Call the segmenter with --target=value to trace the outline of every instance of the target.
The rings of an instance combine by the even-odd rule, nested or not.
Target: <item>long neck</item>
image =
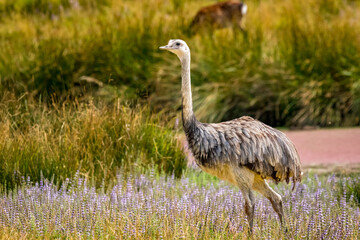
[[[181,62],[181,67],[182,67],[181,71],[182,83],[182,89],[181,87],[182,93],[182,109],[183,113],[182,114],[184,123],[188,121],[192,120],[193,116],[192,97],[191,89],[190,68],[190,53],[188,53],[180,58]]]

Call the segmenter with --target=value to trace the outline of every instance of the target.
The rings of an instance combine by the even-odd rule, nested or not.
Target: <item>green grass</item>
[[[352,126],[360,124],[360,4],[356,1],[272,0],[249,2],[249,11],[244,23],[246,34],[230,29],[222,29],[188,36],[188,25],[199,8],[214,1],[164,1],[160,0],[142,1],[70,1],[56,0],[48,1],[2,0],[0,4],[0,101],[1,108],[0,133],[4,137],[0,140],[1,160],[0,173],[1,183],[13,186],[21,175],[29,175],[38,180],[41,172],[45,177],[66,178],[79,169],[81,173],[99,181],[113,177],[119,168],[135,168],[141,171],[155,165],[160,170],[180,176],[184,166],[184,158],[176,140],[170,119],[180,118],[180,64],[173,54],[158,51],[158,47],[167,43],[169,39],[184,38],[192,50],[192,76],[194,107],[198,120],[214,122],[231,119],[245,114],[253,116],[271,125],[284,127],[309,125],[332,126]],[[84,76],[91,77],[97,84],[82,81]]]
[[[310,125],[333,126],[352,126],[360,124],[360,38],[360,6],[358,1],[271,0],[248,2],[249,10],[244,23],[247,34],[227,29],[199,33],[192,36],[187,35],[189,24],[198,9],[214,1],[164,1],[160,0],[142,1],[72,1],[54,0],[50,2],[17,0],[0,2],[3,17],[0,23],[0,91],[12,91],[19,97],[26,92],[47,102],[79,98],[78,92],[73,90],[79,83],[80,76],[90,76],[116,89],[123,99],[143,100],[154,109],[174,114],[180,110],[180,74],[179,63],[175,56],[159,51],[158,47],[173,38],[184,38],[192,50],[192,73],[195,111],[202,121],[221,121],[248,114],[275,126],[297,126]],[[108,94],[110,99],[119,97]],[[80,7],[76,7],[73,2],[78,2]]]
[[[348,200],[352,201],[354,200],[360,207],[360,182],[359,173],[352,173],[354,174],[349,174],[345,179],[344,175],[343,177],[338,183],[337,190],[338,188],[339,195],[339,199],[343,196],[345,196]]]
[[[281,231],[280,224],[269,200],[260,195],[256,194],[253,236],[249,236],[247,218],[243,206],[244,200],[238,188],[229,185],[204,173],[189,170],[180,178],[166,177],[162,174],[156,174],[149,172],[145,174],[124,176],[119,174],[111,186],[96,188],[88,179],[76,174],[72,179],[68,179],[60,186],[44,178],[34,184],[30,179],[23,180],[21,185],[12,191],[1,192],[0,207],[0,234],[3,239],[52,239],[56,238],[77,239],[91,238],[102,239],[190,239],[194,238],[207,239],[305,239],[337,238],[342,239],[359,239],[359,206],[351,199],[347,199],[342,193],[339,197],[336,187],[344,178],[332,176],[305,175],[302,183],[297,184],[295,191],[291,191],[291,185],[280,184],[273,187],[283,198],[284,213],[287,231]]]
[[[130,171],[137,172],[153,168],[159,171],[180,177],[186,165],[185,159],[175,135],[176,131],[166,125],[166,118],[161,118],[151,114],[149,110],[140,106],[132,108],[123,105],[118,101],[105,105],[99,103],[54,105],[50,107],[39,103],[29,103],[26,99],[8,101],[1,106],[1,113],[0,131],[2,136],[0,143],[0,185],[11,188],[20,182],[22,176],[30,176],[34,181],[38,181],[41,175],[49,179],[53,177],[58,181],[71,177],[78,171],[82,175],[87,176],[93,181],[98,184],[105,180],[116,179],[116,173],[120,170],[124,172]]]
[[[169,39],[180,38],[185,39],[192,51],[192,76],[194,107],[198,120],[211,122],[231,119],[245,114],[253,116],[271,125],[284,127],[310,125],[319,125],[323,127],[360,125],[360,1],[270,0],[246,2],[250,8],[244,22],[246,34],[228,28],[189,36],[188,25],[199,8],[214,2],[207,0],[198,1],[160,0],[141,1],[57,0],[0,0],[0,194],[15,197],[19,190],[33,185],[25,182],[28,176],[35,183],[54,179],[54,192],[68,179],[86,179],[95,191],[107,196],[115,184],[133,189],[139,186],[136,178],[143,172],[156,193],[148,196],[162,201],[151,201],[154,212],[147,215],[138,206],[144,199],[140,191],[133,191],[140,201],[135,200],[123,218],[99,217],[99,225],[106,230],[91,233],[106,238],[124,237],[165,238],[201,236],[205,238],[238,238],[247,236],[246,230],[222,231],[223,223],[230,220],[231,209],[223,211],[217,206],[229,206],[217,195],[225,190],[231,199],[238,190],[225,184],[212,176],[186,168],[186,160],[173,121],[180,116],[180,65],[175,55],[157,50],[159,46],[166,44]],[[355,238],[359,234],[353,223],[359,224],[355,214],[360,199],[358,175],[329,177],[310,175],[304,175],[298,200],[301,208],[292,207],[290,186],[283,188],[276,186],[289,204],[285,206],[295,228],[306,238],[319,237],[324,225],[322,214],[326,214],[326,234],[346,235],[347,228]],[[201,209],[191,217],[192,224],[187,217],[187,212],[167,205],[171,211],[161,216],[164,195],[171,201],[186,195],[198,195],[192,203],[208,204],[203,201],[209,189],[213,189],[214,202],[218,201],[212,210],[220,228],[215,228]],[[25,218],[25,223],[21,227],[31,231],[24,231],[1,224],[0,239],[41,239],[33,217]],[[260,227],[255,232],[256,237],[279,236],[277,220],[270,214],[266,225],[263,218],[257,218]],[[72,235],[71,223],[65,233],[50,233],[44,238],[83,237]],[[245,213],[238,211],[235,215],[242,220],[232,222],[246,227]],[[98,209],[103,214],[112,213],[111,204],[106,203]],[[271,213],[267,200],[259,205],[263,210],[259,213]],[[289,231],[283,239],[296,238],[296,231]],[[64,221],[77,224],[70,215],[62,215]],[[148,232],[142,236],[142,216]],[[128,227],[137,229],[134,234],[123,230]],[[44,206],[35,201],[41,214]],[[61,207],[52,207],[53,212],[63,211]],[[95,83],[83,81],[85,75]],[[78,203],[93,199],[75,199]],[[89,221],[77,218],[85,226]],[[140,188],[149,192],[148,184]],[[127,195],[120,192],[119,197],[126,199]],[[314,214],[324,206],[326,211]],[[131,209],[136,209],[136,215],[132,215]],[[14,217],[14,226],[20,222]],[[182,178],[175,180],[169,175]],[[41,221],[53,220],[43,217]],[[240,207],[237,201],[232,206]]]
[[[99,8],[110,3],[108,0],[101,0],[103,1],[95,0],[36,0],[15,0],[17,1],[9,0],[2,0],[0,3],[0,12],[10,14],[13,12],[18,12],[26,14],[41,14],[49,16],[59,13],[70,8],[80,9],[83,8],[88,9],[95,8]]]

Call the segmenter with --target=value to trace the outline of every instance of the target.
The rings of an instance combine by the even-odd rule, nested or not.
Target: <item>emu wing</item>
[[[184,126],[188,141],[198,164],[208,167],[214,167],[221,163],[231,163],[240,166],[244,166],[259,174],[264,178],[273,178],[276,182],[283,181],[289,182],[291,176],[294,182],[301,181],[301,168],[299,156],[292,142],[287,138],[285,134],[267,125],[248,116],[245,116],[240,118],[225,122],[209,124],[199,122],[195,120],[193,126],[188,129]]]

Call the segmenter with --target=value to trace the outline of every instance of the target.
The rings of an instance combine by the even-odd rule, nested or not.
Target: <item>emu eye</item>
[[[177,41],[176,46],[180,46],[180,43],[178,42]]]

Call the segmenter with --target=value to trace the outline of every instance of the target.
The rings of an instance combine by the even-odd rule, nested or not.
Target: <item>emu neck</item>
[[[192,120],[193,115],[192,98],[191,88],[190,69],[190,54],[186,54],[180,58],[182,70],[181,69],[182,85],[182,89],[181,87],[182,93],[182,112],[183,122],[185,126],[185,123]]]

